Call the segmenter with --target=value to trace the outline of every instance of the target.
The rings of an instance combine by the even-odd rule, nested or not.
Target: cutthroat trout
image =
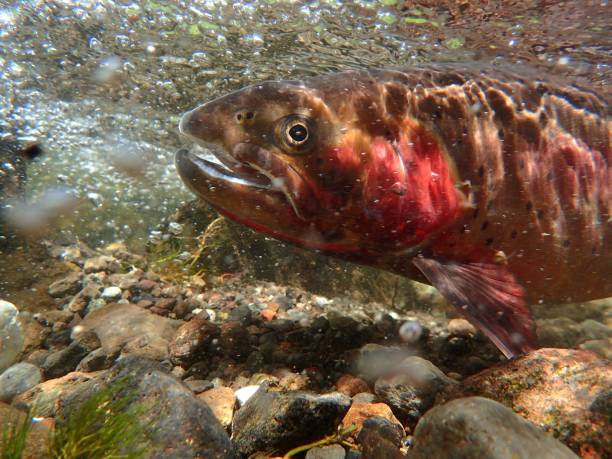
[[[217,163],[182,150],[176,154],[176,168],[188,187],[227,217],[280,240],[360,263],[376,266],[435,286],[464,316],[483,331],[508,358],[537,347],[533,320],[527,304],[583,301],[612,296],[612,189],[610,112],[606,96],[570,85],[497,71],[495,76],[458,66],[434,66],[404,70],[350,71],[295,81],[263,82],[201,105],[181,117],[180,132],[216,151]]]

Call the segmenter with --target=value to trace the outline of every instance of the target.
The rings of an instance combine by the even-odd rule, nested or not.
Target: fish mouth
[[[181,178],[192,188],[197,185],[201,178],[206,177],[211,181],[220,181],[231,184],[252,188],[258,190],[277,191],[268,177],[247,164],[242,164],[234,160],[223,150],[208,145],[205,149],[196,144],[191,150],[181,149],[175,154],[175,164]],[[193,190],[199,194],[201,186]],[[194,175],[194,171],[198,171],[198,176]]]

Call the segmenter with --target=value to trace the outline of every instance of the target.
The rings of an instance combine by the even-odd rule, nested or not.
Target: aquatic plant
[[[138,421],[144,409],[143,404],[135,403],[136,395],[133,391],[127,390],[127,384],[125,380],[120,380],[99,391],[80,405],[62,422],[58,422],[56,428],[49,441],[49,457],[61,459],[132,459],[144,457],[148,449],[148,439],[145,434],[144,429]]]
[[[23,419],[19,420],[20,415],[11,416],[3,421],[2,432],[2,438],[0,444],[0,459],[20,459],[25,451],[27,440],[32,424],[32,416],[30,412],[28,412],[23,415]]]

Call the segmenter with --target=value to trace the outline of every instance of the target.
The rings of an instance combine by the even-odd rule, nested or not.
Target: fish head
[[[383,121],[367,107],[377,108],[377,88],[360,80],[360,74],[348,72],[330,81],[325,79],[267,82],[248,87],[204,104],[185,114],[180,121],[180,132],[215,152],[216,160],[212,161],[184,150],[176,154],[176,166],[180,176],[193,191],[226,216],[273,237],[304,247],[359,260],[411,249],[420,244],[445,219],[452,217],[456,202],[454,182],[439,147],[438,140],[413,119],[382,113]],[[446,194],[437,203],[431,200]]]

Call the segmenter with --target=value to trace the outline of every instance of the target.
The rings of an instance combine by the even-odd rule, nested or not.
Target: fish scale
[[[612,296],[611,210],[612,174],[609,166],[611,129],[608,101],[603,95],[551,79],[542,79],[526,68],[522,74],[483,67],[443,64],[400,70],[351,71],[295,81],[264,82],[213,100],[182,116],[180,131],[200,143],[220,146],[240,164],[221,173],[212,164],[183,150],[176,157],[177,171],[192,190],[226,216],[273,237],[351,261],[371,265],[432,284],[509,357],[537,347],[529,303],[582,301]],[[269,185],[254,179],[256,172],[269,179]],[[248,124],[237,114],[250,113]]]

